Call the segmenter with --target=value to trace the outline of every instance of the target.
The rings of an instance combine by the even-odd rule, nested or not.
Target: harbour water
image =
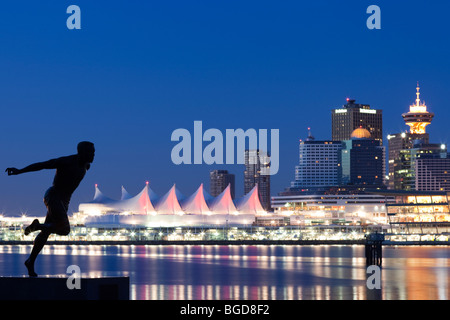
[[[383,264],[381,270],[381,289],[368,289],[366,263],[363,245],[137,245],[50,245],[45,247],[36,262],[36,272],[42,276],[70,276],[66,273],[68,265],[79,265],[83,276],[114,276],[121,275],[130,277],[130,297],[134,300],[372,300],[448,300],[450,296],[450,246],[384,246],[383,251]],[[0,276],[19,276],[27,274],[23,263],[32,249],[31,245],[0,245]]]

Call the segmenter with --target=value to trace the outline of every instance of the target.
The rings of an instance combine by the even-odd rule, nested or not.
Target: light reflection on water
[[[171,300],[299,300],[344,299],[348,300],[381,299],[409,300],[418,299],[448,300],[450,296],[450,247],[383,247],[382,290],[369,290],[366,286],[367,278],[363,246],[284,246],[280,245],[266,246],[248,246],[182,245],[135,246],[119,245],[115,246],[51,245],[44,248],[36,263],[36,272],[48,275],[64,275],[68,265],[79,265],[84,276],[96,277],[125,275],[130,277],[130,299]],[[18,245],[0,245],[0,276],[22,275],[26,272],[23,264],[32,246]]]

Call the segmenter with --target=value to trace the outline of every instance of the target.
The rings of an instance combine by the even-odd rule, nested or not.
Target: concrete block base
[[[120,277],[80,278],[79,289],[75,288],[71,289],[67,286],[68,276],[42,276],[34,278],[25,277],[0,277],[0,300],[129,300],[129,277]],[[74,282],[72,278],[69,282],[73,284]]]

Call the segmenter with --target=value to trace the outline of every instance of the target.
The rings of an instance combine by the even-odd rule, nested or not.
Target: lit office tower
[[[341,141],[316,141],[310,134],[306,141],[300,141],[299,148],[299,165],[295,166],[295,181],[291,181],[291,188],[307,188],[324,187],[337,186],[339,182],[338,172],[340,163],[339,162],[340,155],[339,154],[342,147]]]
[[[426,154],[422,154],[421,157],[416,158],[415,165],[415,188],[419,191],[445,191],[450,192],[450,155],[447,151],[447,146],[443,144],[440,146],[441,152],[434,152]]]
[[[369,104],[355,104],[355,100],[347,99],[347,104],[343,105],[341,109],[332,109],[332,140],[339,141],[347,140],[351,139],[351,135],[354,130],[361,127],[367,129],[371,135],[372,138],[381,142],[382,143],[383,136],[382,129],[382,110],[371,109]]]
[[[232,199],[236,198],[235,197],[235,175],[230,173],[226,170],[214,170],[210,172],[210,194],[215,197],[221,194],[225,189],[230,184],[230,191]]]
[[[402,170],[395,173],[399,176],[398,189],[405,190],[430,191],[450,191],[450,159],[447,152],[447,148],[445,144],[426,144],[419,140],[416,140],[411,149],[400,150],[400,155]]]
[[[412,148],[415,141],[419,140],[427,144],[429,143],[429,133],[419,134],[406,132],[400,133],[387,136],[388,142],[388,189],[392,189],[403,190],[404,169],[406,171],[404,159],[405,155],[405,151],[402,152],[402,150],[408,150]]]
[[[261,204],[266,211],[269,211],[271,207],[270,186],[270,174],[264,174],[264,172],[268,173],[270,168],[270,158],[268,154],[264,154],[258,150],[245,150],[245,160],[244,183],[244,194],[248,193],[253,189],[256,184],[258,184],[259,197]]]

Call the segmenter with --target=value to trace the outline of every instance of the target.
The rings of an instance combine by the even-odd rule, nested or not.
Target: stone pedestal
[[[42,276],[33,278],[25,277],[0,277],[0,300],[129,300],[129,277],[110,277],[88,278],[81,277],[78,283],[73,279],[69,279],[69,276]],[[74,287],[74,284],[78,284],[72,289],[68,287]]]

